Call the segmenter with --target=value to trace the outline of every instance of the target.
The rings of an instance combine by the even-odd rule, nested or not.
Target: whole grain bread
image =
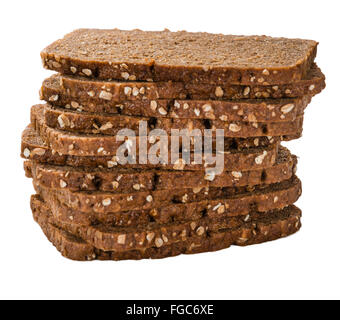
[[[166,245],[159,248],[154,247],[138,250],[130,250],[123,252],[106,252],[97,249],[80,238],[73,235],[50,223],[49,219],[51,215],[50,210],[38,196],[32,196],[31,206],[34,219],[40,226],[48,239],[64,257],[75,260],[85,261],[98,259],[101,260],[124,260],[131,259],[135,260],[152,258],[156,259],[174,256],[181,254],[190,254],[220,250],[228,247],[234,245],[244,246],[273,240],[293,234],[301,228],[301,211],[297,208],[293,206],[289,212],[275,218],[271,221],[265,220],[254,223],[246,223],[240,228],[224,230],[216,233],[209,233],[209,236],[201,237],[196,236],[170,245]]]
[[[221,84],[220,86],[199,83],[195,84],[180,82],[135,82],[99,81],[77,77],[72,77],[57,75],[53,75],[45,80],[42,85],[40,92],[41,99],[58,106],[68,106],[73,108],[91,112],[124,113],[131,115],[160,116],[159,112],[159,108],[167,108],[164,99],[171,100],[187,100],[191,101],[200,100],[226,101],[231,100],[266,99],[270,98],[272,99],[293,98],[307,96],[313,96],[321,92],[325,87],[325,77],[319,68],[314,64],[308,73],[305,79],[289,84],[265,86],[258,84],[254,84],[250,86],[240,85]],[[155,100],[160,106],[157,111],[149,110],[150,103]],[[149,112],[147,115],[141,112]]]
[[[185,222],[199,219],[206,217],[209,219],[218,219],[222,217],[232,217],[241,216],[248,221],[253,215],[247,216],[252,212],[265,212],[277,209],[281,209],[296,202],[301,194],[301,181],[295,176],[290,179],[276,184],[269,185],[265,187],[255,187],[251,190],[228,192],[227,188],[216,190],[211,190],[204,200],[189,202],[186,197],[182,196],[183,203],[173,202],[169,199],[163,202],[158,202],[157,191],[153,193],[154,201],[154,208],[150,209],[139,209],[144,205],[134,205],[135,210],[128,210],[122,205],[121,211],[113,212],[98,212],[94,210],[90,212],[82,212],[77,209],[71,208],[72,203],[62,204],[65,199],[61,200],[61,194],[57,195],[55,191],[41,186],[36,187],[36,191],[49,207],[55,219],[61,222],[67,223],[72,222],[79,225],[88,226],[102,224],[109,226],[120,227],[137,227],[146,226],[154,222],[161,224],[168,224],[174,222]],[[206,200],[209,198],[213,198],[213,200]],[[134,196],[134,193],[127,196]],[[174,190],[171,195],[175,195]]]
[[[316,53],[317,42],[309,40],[277,38],[262,36],[240,36],[204,33],[174,32],[167,30],[160,32],[147,32],[139,30],[124,31],[118,30],[78,29],[50,45],[42,51],[41,56],[45,67],[66,74],[74,74],[102,79],[172,81],[178,81],[200,83],[230,83],[251,84],[255,83],[270,84],[289,83],[302,79],[307,73],[314,60]]]
[[[242,227],[245,222],[257,223],[257,221],[269,220],[270,221],[282,215],[283,212],[289,212],[292,208],[289,206],[281,210],[275,210],[263,213],[252,212],[246,216],[227,217],[223,216],[215,219],[205,217],[195,220],[184,222],[172,222],[168,224],[160,224],[153,222],[146,226],[128,227],[115,227],[104,224],[100,224],[85,226],[70,221],[61,221],[55,218],[52,211],[49,220],[53,225],[57,226],[70,233],[81,238],[90,244],[103,251],[114,251],[119,252],[129,250],[139,250],[151,247],[156,247],[160,248],[164,245],[170,245],[179,241],[185,241],[186,238],[199,237],[205,238],[210,233],[218,232],[222,230],[238,228]]]
[[[225,137],[243,137],[270,136],[293,135],[302,131],[303,119],[303,114],[298,116],[295,120],[291,121],[267,122],[258,122],[254,114],[249,118],[249,122],[239,121],[231,121],[225,118],[213,120],[201,119],[155,118],[116,115],[96,114],[67,110],[53,107],[47,105],[43,105],[44,113],[44,120],[47,126],[60,130],[73,133],[94,134],[117,136],[121,129],[128,128],[134,132],[136,136],[140,135],[139,128],[141,121],[144,121],[147,127],[147,131],[144,135],[149,133],[152,129],[160,129],[170,135],[173,129],[181,130],[186,129],[190,132],[194,129],[198,129],[203,133],[205,129],[223,129]],[[294,109],[294,104],[286,104],[280,116],[281,120],[285,120],[286,115]]]
[[[120,164],[117,156],[99,156],[85,157],[59,154],[50,149],[43,141],[30,124],[24,131],[22,135],[21,146],[21,156],[26,159],[34,160],[36,162],[62,166],[87,167],[110,168],[128,168],[147,169],[158,168],[178,170],[190,170],[194,171],[208,169],[216,165],[202,156],[202,164],[194,162],[194,156],[192,153],[190,163],[184,162],[180,153],[179,158],[173,165],[170,160],[171,155],[168,155],[168,161],[158,164],[140,164],[138,154],[135,164],[126,163],[125,165]],[[241,152],[237,150],[232,150],[224,153],[224,167],[231,170],[250,169],[254,168],[267,167],[273,164],[276,160],[279,144],[271,144],[264,148],[260,147],[245,149]],[[217,154],[212,154],[214,160]]]
[[[64,166],[56,166],[27,161],[25,167],[28,177],[31,173],[34,181],[48,188],[94,191],[109,191],[115,193],[127,193],[135,191],[169,190],[174,189],[204,187],[252,186],[260,184],[271,184],[286,180],[292,177],[294,173],[296,165],[296,157],[291,155],[287,149],[281,147],[275,164],[270,167],[251,170],[239,171],[225,171],[218,175],[213,172],[199,171],[184,171],[162,170],[118,169],[78,168]]]
[[[173,204],[183,204],[195,202],[210,201],[223,198],[244,198],[248,197],[250,193],[259,194],[264,193],[268,194],[269,190],[278,191],[286,188],[289,184],[296,185],[293,178],[277,183],[268,185],[264,184],[254,186],[232,187],[225,187],[221,188],[215,187],[174,188],[165,192],[163,190],[145,191],[135,191],[128,193],[117,193],[98,191],[71,191],[68,189],[49,189],[40,185],[33,181],[33,184],[37,193],[41,194],[47,189],[59,202],[75,211],[79,211],[89,214],[99,214],[104,217],[106,214],[130,211],[159,209],[163,206],[169,206]],[[257,211],[266,211],[267,207],[258,202],[256,207]],[[274,194],[273,205],[283,200],[277,199]],[[231,204],[229,211],[234,211]],[[236,208],[241,212],[241,208]]]
[[[60,154],[80,156],[116,156],[118,148],[127,142],[118,140],[116,136],[109,136],[101,135],[69,133],[47,126],[43,118],[44,105],[37,105],[32,107],[31,112],[31,123],[42,139],[51,149]],[[301,136],[302,130],[302,123],[303,119],[301,117],[291,124],[289,129],[295,133],[281,136],[270,136],[266,123],[260,128],[256,123],[252,127],[251,132],[260,131],[264,134],[258,137],[256,136],[245,138],[225,138],[224,143],[225,150],[229,151],[230,148],[238,150],[256,146],[267,146],[276,143],[280,140],[288,140],[295,139]],[[136,145],[136,153],[139,153],[139,141],[140,137],[129,138],[130,145]],[[147,150],[157,143],[158,139],[147,139]],[[284,131],[279,122],[275,130]],[[168,149],[171,145],[171,137],[168,137]],[[234,130],[238,130],[238,125],[230,127]],[[216,150],[213,143],[212,151]],[[167,145],[162,145],[162,148],[167,148]],[[233,133],[229,129],[228,132]]]
[[[221,119],[233,121],[248,121],[254,117],[259,121],[282,121],[282,115],[284,115],[284,121],[290,121],[295,120],[297,116],[302,114],[305,108],[311,102],[311,95],[296,98],[276,99],[253,99],[231,100],[202,100],[158,99],[154,97],[147,99],[144,97],[138,100],[129,100],[128,96],[123,97],[121,102],[110,102],[106,99],[99,98],[103,85],[96,91],[78,91],[82,88],[72,91],[69,89],[61,89],[59,82],[60,76],[55,75],[44,81],[41,93],[41,99],[54,106],[81,112],[116,114],[145,117],[163,118],[164,117],[186,119],[208,119],[212,120]],[[290,107],[293,103],[294,106],[290,111],[286,112]],[[150,93],[151,88],[147,87],[146,92]],[[112,88],[113,92],[117,89]],[[50,87],[55,89],[48,89]]]
[[[34,128],[41,137],[45,144],[49,146],[50,149],[61,154],[79,156],[116,156],[118,148],[124,144],[126,145],[126,141],[117,141],[117,136],[101,136],[90,134],[83,134],[69,133],[56,129],[50,127],[46,125],[43,116],[44,106],[40,105],[32,106],[31,113],[31,122]],[[269,136],[242,138],[224,138],[224,150],[229,151],[232,149],[240,150],[253,147],[266,147],[281,140],[286,141],[300,137],[302,132],[298,132],[294,135],[283,136],[275,137]],[[132,145],[136,144],[136,153],[139,154],[139,137],[134,138],[130,138],[129,141]],[[153,140],[149,139],[147,141],[147,151],[158,142],[157,138]],[[171,144],[171,138],[168,136],[168,150],[170,150]],[[215,141],[213,140],[212,150],[209,151],[213,152],[216,150]],[[166,148],[166,145],[162,145],[162,148]]]

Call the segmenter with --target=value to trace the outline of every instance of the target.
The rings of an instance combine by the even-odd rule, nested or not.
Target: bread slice
[[[71,191],[68,189],[49,189],[34,181],[33,182],[36,192],[42,194],[46,188],[59,202],[72,209],[78,211],[91,214],[99,214],[104,215],[112,213],[140,210],[150,210],[173,204],[182,204],[195,202],[208,201],[224,198],[233,198],[231,197],[241,198],[246,196],[253,192],[257,194],[264,193],[268,193],[268,189],[277,191],[282,189],[282,185],[290,184],[294,177],[278,183],[269,185],[263,184],[254,186],[232,187],[222,187],[224,188],[213,187],[174,188],[165,192],[163,190],[143,191],[136,191],[125,193],[117,193],[98,191]],[[266,211],[266,207],[261,205],[262,202],[257,202],[257,211]],[[277,199],[274,195],[273,203],[279,202],[281,198]],[[237,210],[242,211],[238,206]],[[234,209],[230,208],[231,212]]]
[[[222,174],[218,175],[204,171],[184,171],[162,170],[116,169],[80,168],[55,166],[26,161],[25,168],[29,177],[30,173],[36,182],[48,188],[94,191],[109,191],[115,193],[127,193],[135,191],[170,190],[174,188],[180,189],[182,188],[209,187],[253,186],[260,184],[270,184],[280,182],[291,178],[294,173],[296,165],[296,157],[291,155],[287,149],[281,147],[275,164],[271,167],[251,170],[239,171],[224,171]]]
[[[165,30],[161,32],[148,32],[137,30],[127,31],[117,30],[79,29],[67,35],[62,39],[53,43],[42,51],[41,56],[45,67],[66,74],[81,75],[100,79],[174,81],[201,83],[237,83],[250,85],[254,83],[269,84],[289,83],[302,79],[307,73],[316,55],[317,42],[309,40],[277,38],[262,36],[240,36],[204,33],[172,32]]]
[[[76,236],[78,236],[90,244],[103,251],[115,251],[119,252],[129,250],[140,250],[151,247],[161,247],[164,245],[170,245],[179,241],[185,240],[186,238],[205,237],[212,233],[228,229],[239,228],[243,226],[245,221],[255,223],[259,220],[270,220],[282,215],[282,212],[289,211],[290,207],[285,208],[281,210],[275,210],[263,213],[252,212],[245,216],[227,217],[223,215],[215,219],[204,217],[194,220],[183,222],[172,222],[168,224],[160,224],[153,222],[146,226],[128,227],[116,227],[103,224],[98,224],[87,226],[81,225],[72,221],[62,221],[56,218],[50,206],[51,213],[49,222],[67,231]]]
[[[43,117],[44,111],[44,105],[37,105],[32,107],[31,112],[31,123],[46,144],[53,150],[61,154],[80,156],[116,156],[118,148],[123,145],[126,141],[117,141],[116,136],[112,136],[85,134],[70,133],[47,126]],[[265,123],[261,124],[257,123],[239,129],[243,131],[247,137],[243,138],[239,138],[240,134],[238,133],[239,125],[231,126],[227,131],[230,136],[225,138],[225,150],[229,151],[229,148],[238,149],[248,148],[254,146],[267,146],[272,143],[276,143],[280,140],[286,140],[295,139],[301,135],[302,131],[303,118],[301,117],[294,121],[287,124],[281,123]],[[129,139],[131,143],[136,145],[136,152],[139,152],[139,136]],[[158,141],[156,140],[152,141],[148,138],[147,145],[147,150]],[[168,146],[171,147],[171,139],[168,135]],[[260,136],[253,134],[262,132]],[[274,131],[278,134],[271,135]]]
[[[132,203],[134,210],[128,210],[129,204],[125,205],[126,201],[120,201],[121,210],[114,212],[97,212],[95,209],[90,212],[84,212],[72,207],[72,203],[67,203],[67,200],[57,191],[40,186],[36,186],[36,191],[48,205],[53,215],[58,221],[67,223],[72,222],[77,225],[88,226],[102,224],[115,227],[140,227],[149,225],[151,223],[166,224],[190,221],[200,219],[204,217],[208,219],[219,219],[223,217],[231,217],[242,216],[248,220],[247,215],[254,211],[262,213],[272,210],[282,209],[287,206],[295,203],[301,195],[301,181],[295,176],[290,179],[279,183],[270,185],[263,187],[255,187],[251,190],[229,190],[232,188],[211,188],[203,200],[188,202],[187,197],[182,196],[181,203],[177,202],[172,202],[170,198],[165,201],[159,201],[159,192],[155,191],[153,195],[154,200],[152,209],[139,209],[146,204],[137,205]],[[177,195],[186,192],[190,193],[193,190],[177,190]],[[172,190],[170,195],[173,199],[176,194],[176,190]],[[134,192],[125,196],[135,196],[140,199]]]
[[[43,82],[40,92],[41,99],[59,106],[69,106],[73,108],[91,112],[120,113],[130,115],[153,116],[160,116],[159,108],[167,109],[167,103],[163,100],[193,100],[196,106],[195,100],[210,100],[228,103],[228,100],[271,99],[293,98],[307,96],[313,96],[321,92],[325,86],[325,77],[319,68],[314,64],[305,79],[290,84],[280,85],[265,86],[257,84],[252,86],[221,84],[220,86],[204,84],[191,84],[180,82],[133,82],[103,81],[57,75],[52,76]],[[149,109],[151,101],[156,100],[159,105],[156,112],[145,114],[141,112],[152,112]],[[102,91],[111,93],[112,97],[108,94],[102,93]]]
[[[44,119],[47,126],[60,130],[73,133],[96,134],[113,136],[118,135],[120,130],[127,128],[135,132],[135,135],[140,135],[139,130],[140,122],[144,121],[147,128],[147,133],[154,129],[160,129],[170,135],[173,129],[183,130],[188,129],[190,133],[194,129],[198,129],[203,134],[205,129],[223,129],[225,137],[248,137],[268,135],[273,136],[295,134],[302,131],[303,117],[303,113],[298,115],[296,119],[292,121],[283,121],[290,112],[295,108],[295,104],[288,104],[283,107],[280,118],[281,121],[275,122],[259,122],[254,114],[250,116],[247,122],[241,121],[229,121],[228,117],[214,120],[197,119],[159,118],[149,118],[117,115],[95,114],[68,110],[52,107],[48,105],[44,105]]]
[[[249,99],[227,100],[195,100],[191,99],[184,100],[178,99],[178,96],[169,94],[172,90],[166,87],[164,95],[165,99],[159,99],[160,95],[152,86],[160,83],[145,83],[146,87],[140,87],[140,83],[135,83],[139,89],[143,88],[144,95],[139,94],[136,96],[132,94],[128,96],[116,92],[125,91],[120,89],[123,84],[119,82],[104,82],[94,81],[93,85],[81,85],[85,80],[70,79],[79,85],[69,85],[68,89],[63,89],[60,84],[61,77],[56,74],[44,81],[40,94],[42,99],[54,106],[79,111],[136,116],[161,118],[165,117],[185,119],[208,119],[212,120],[221,119],[226,119],[232,121],[246,121],[254,117],[259,121],[282,121],[281,116],[284,115],[286,120],[295,120],[297,115],[300,115],[311,100],[311,94],[297,98],[275,99]],[[100,98],[103,87],[107,88],[113,95],[111,100]],[[286,112],[287,106],[294,104],[294,108],[290,112]],[[127,83],[131,87],[131,83]]]
[[[216,166],[202,156],[202,164],[194,163],[194,156],[192,153],[190,163],[182,162],[182,154],[179,155],[179,160],[172,164],[171,161],[171,156],[169,153],[167,163],[153,164],[140,164],[138,155],[136,160],[137,164],[128,164],[122,165],[117,161],[117,157],[107,156],[89,156],[85,157],[59,154],[50,149],[43,141],[30,124],[24,131],[22,135],[21,146],[21,156],[25,159],[29,159],[41,163],[63,166],[86,167],[111,168],[125,168],[146,169],[161,168],[165,170],[180,170],[201,171]],[[271,144],[267,147],[260,147],[245,149],[243,151],[233,150],[224,153],[224,167],[233,170],[260,168],[270,167],[276,160],[279,145],[277,144]],[[212,157],[216,158],[216,154],[212,154]]]
[[[48,239],[64,257],[75,260],[85,261],[98,259],[101,260],[135,260],[152,258],[153,259],[165,258],[182,254],[192,254],[219,250],[227,248],[232,245],[244,246],[273,240],[288,236],[298,231],[301,226],[301,211],[294,206],[291,207],[282,214],[271,220],[265,219],[257,221],[257,224],[247,222],[241,228],[229,229],[214,233],[210,233],[208,237],[202,237],[186,238],[176,243],[169,245],[165,245],[159,248],[155,247],[139,250],[130,250],[122,252],[109,251],[107,252],[98,249],[76,236],[50,223],[49,219],[51,215],[50,210],[38,196],[32,196],[31,205],[34,219],[40,226]]]

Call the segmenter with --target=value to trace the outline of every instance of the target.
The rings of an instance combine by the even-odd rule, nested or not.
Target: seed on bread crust
[[[119,182],[117,181],[113,181],[112,184],[113,189],[117,189],[119,186]]]
[[[223,89],[219,86],[217,88],[216,86],[215,93],[216,97],[223,97],[224,93]]]
[[[65,181],[61,180],[60,181],[60,186],[61,188],[65,188],[67,185],[67,183]]]
[[[117,243],[123,245],[125,244],[126,240],[126,235],[124,234],[120,235],[117,237]]]
[[[204,104],[202,107],[202,108],[204,112],[208,112],[212,110],[212,106],[209,104]]]
[[[92,75],[92,71],[89,69],[82,69],[82,71],[85,75],[90,77]]]
[[[231,173],[233,177],[237,178],[238,179],[242,177],[242,173],[237,171],[232,171],[232,173]]]
[[[103,199],[102,202],[103,206],[109,206],[111,203],[111,199],[109,198],[105,198],[107,199]]]
[[[290,112],[294,109],[295,105],[293,104],[287,104],[281,107],[281,112],[285,114],[286,114]]]
[[[204,179],[210,181],[214,181],[215,177],[215,172],[209,172],[205,175]]]
[[[238,133],[241,129],[241,127],[239,125],[232,123],[229,125],[229,130],[236,133],[237,131]]]
[[[125,79],[125,80],[129,80],[129,75],[130,77],[129,73],[126,72],[122,72],[121,75],[121,77]]]
[[[246,87],[243,92],[243,95],[246,96],[250,93],[250,87]]]
[[[105,91],[101,91],[99,95],[99,98],[105,100],[109,101],[111,100],[113,96],[112,93]]]
[[[52,61],[52,66],[56,68],[61,68],[62,65],[59,63],[55,61]]]
[[[153,111],[155,111],[157,108],[157,102],[154,100],[153,99],[150,103],[150,106]]]
[[[128,96],[130,96],[132,92],[132,89],[129,87],[125,87],[124,90],[124,94]]]
[[[48,100],[51,102],[55,102],[59,99],[59,95],[55,94],[57,95],[54,95],[50,96]]]
[[[104,124],[98,129],[102,131],[103,131],[113,128],[113,124],[110,122],[108,122]]]
[[[138,96],[139,94],[139,89],[136,87],[135,86],[132,90],[132,95],[134,96]]]
[[[185,160],[180,158],[181,159],[177,159],[174,164],[173,169],[176,170],[182,170],[184,169],[186,164]]]
[[[197,228],[196,233],[198,236],[202,236],[203,235],[205,231],[204,227],[200,226],[201,227]]]
[[[35,155],[42,156],[46,153],[46,149],[40,148],[34,148],[32,151],[32,155]]]
[[[162,107],[160,108],[159,108],[158,112],[162,115],[164,116],[167,115],[167,111]]]
[[[29,158],[30,154],[31,154],[30,150],[27,148],[25,148],[23,153],[24,155],[24,157]]]
[[[152,242],[153,238],[154,240],[155,234],[154,232],[148,232],[146,236],[146,238],[148,242]]]
[[[218,214],[223,214],[225,211],[225,207],[226,206],[222,205],[217,209]]]
[[[155,241],[155,244],[157,248],[158,248],[162,247],[164,242],[163,241],[161,238],[157,238]]]
[[[262,164],[262,163],[264,159],[267,155],[268,154],[267,151],[264,151],[262,155],[257,156],[255,159],[255,163],[259,165]]]

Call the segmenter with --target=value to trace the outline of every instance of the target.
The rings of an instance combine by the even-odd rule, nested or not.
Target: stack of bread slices
[[[277,38],[262,36],[235,36],[216,34],[161,31],[157,32],[81,29],[69,34],[44,49],[41,54],[44,67],[59,72],[44,81],[41,90],[41,98],[45,103],[31,107],[31,124],[23,131],[21,153],[24,158],[26,175],[32,178],[36,194],[31,197],[31,206],[34,218],[53,245],[67,258],[78,260],[113,260],[158,258],[220,250],[233,245],[244,246],[282,238],[299,231],[301,212],[294,204],[301,194],[301,181],[295,176],[297,158],[279,143],[301,137],[304,112],[312,97],[325,87],[325,78],[314,62],[317,43],[309,40]],[[210,129],[213,133],[223,128],[223,152],[217,149],[217,137],[213,138],[210,155],[223,154],[223,171],[216,174],[214,164],[208,161],[205,153],[200,163],[190,153],[190,161],[184,159],[183,139],[180,143],[178,157],[174,159],[167,158],[159,163],[141,160],[141,140],[145,141],[149,156],[156,149],[154,155],[159,156],[161,147],[170,148],[158,137],[141,135],[140,126],[142,120],[147,126],[147,132],[157,129],[163,130],[169,140],[173,129],[201,130]],[[136,137],[123,137],[121,129],[129,129]],[[118,151],[125,147],[127,163],[123,163]],[[129,157],[132,150],[136,151],[135,156]]]

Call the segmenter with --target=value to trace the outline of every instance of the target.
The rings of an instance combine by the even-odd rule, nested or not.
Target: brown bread
[[[45,67],[66,74],[80,75],[102,79],[171,81],[178,81],[200,83],[234,83],[250,85],[254,83],[270,84],[290,83],[301,79],[306,75],[314,60],[316,53],[317,42],[309,40],[277,38],[262,36],[240,36],[204,33],[172,32],[165,30],[161,32],[148,32],[137,30],[126,31],[118,30],[78,29],[50,45],[42,51],[41,56]]]
[[[221,105],[223,106],[233,100],[244,100],[255,99],[255,100],[292,98],[308,96],[313,96],[321,92],[325,86],[325,77],[317,66],[314,64],[305,79],[291,84],[266,86],[260,85],[255,85],[249,86],[222,84],[220,86],[203,84],[195,84],[167,82],[109,82],[86,79],[78,77],[69,77],[58,75],[53,75],[45,80],[42,85],[40,92],[41,99],[51,103],[56,106],[67,107],[92,112],[119,113],[130,115],[150,116],[161,117],[160,108],[166,109],[171,100],[184,100],[183,103],[197,104],[194,101],[210,100],[217,104],[219,100]],[[157,110],[150,109],[151,101],[157,101]],[[104,90],[113,95],[103,93]]]
[[[290,179],[276,184],[269,185],[265,187],[254,187],[251,191],[247,190],[241,191],[224,189],[210,190],[209,195],[206,195],[206,200],[190,202],[183,196],[184,203],[173,202],[169,199],[160,203],[157,200],[157,192],[154,192],[154,208],[141,210],[138,205],[134,205],[135,210],[127,210],[123,206],[120,211],[114,212],[96,212],[96,209],[89,212],[82,212],[76,209],[70,208],[71,203],[65,204],[60,200],[61,194],[57,195],[55,191],[41,186],[36,187],[37,192],[50,208],[53,215],[59,222],[71,222],[83,226],[88,226],[102,224],[115,227],[139,227],[146,226],[154,222],[160,224],[168,224],[174,222],[185,222],[199,219],[206,217],[209,219],[218,219],[222,217],[228,217],[243,216],[245,219],[250,212],[264,212],[277,209],[281,209],[296,202],[301,194],[301,181],[295,176]],[[177,192],[173,190],[171,192],[173,196]],[[132,196],[136,195],[133,193],[127,196]],[[214,199],[208,200],[209,197]]]
[[[84,261],[99,259],[100,260],[120,260],[156,259],[174,256],[181,254],[192,254],[220,250],[228,247],[234,245],[244,246],[273,240],[293,234],[301,228],[301,211],[297,208],[293,206],[289,210],[285,210],[282,214],[271,220],[265,219],[256,223],[245,223],[244,227],[233,229],[229,229],[215,233],[210,233],[208,237],[196,237],[177,242],[171,245],[163,246],[159,248],[155,247],[139,250],[131,250],[123,252],[107,252],[97,249],[80,238],[73,235],[50,223],[49,219],[51,215],[49,208],[41,200],[38,196],[32,196],[31,207],[35,221],[39,224],[46,236],[63,256],[70,259]]]
[[[171,165],[171,157],[170,153],[167,163],[155,164],[139,164],[139,158],[137,155],[136,164],[130,164],[128,163],[123,165],[119,163],[117,157],[107,156],[89,156],[85,157],[59,154],[48,148],[41,138],[33,128],[32,126],[28,126],[24,131],[22,135],[21,148],[21,156],[26,159],[34,160],[36,162],[62,166],[87,167],[110,168],[127,168],[148,169],[157,168],[179,170],[190,170],[194,171],[201,170],[201,171],[216,165],[202,159],[202,164],[194,163],[194,154],[191,154],[191,159],[190,163],[183,162],[181,154],[178,161]],[[271,144],[265,148],[260,147],[245,149],[241,152],[237,150],[233,150],[224,153],[224,167],[230,170],[250,169],[254,168],[267,167],[273,164],[276,160],[278,149],[278,144]],[[213,158],[217,155],[212,154]]]
[[[44,105],[44,120],[47,126],[60,130],[73,133],[84,134],[96,134],[114,136],[119,135],[120,130],[127,128],[131,129],[138,137],[139,133],[140,122],[144,120],[147,130],[144,135],[155,129],[160,129],[170,135],[173,129],[181,130],[186,129],[190,132],[194,129],[199,129],[203,136],[205,129],[223,129],[226,137],[243,137],[272,136],[293,135],[302,132],[303,114],[299,115],[294,121],[264,122],[258,122],[254,114],[249,117],[250,122],[238,121],[229,121],[228,117],[214,120],[192,119],[164,118],[152,119],[141,117],[115,115],[93,114],[50,107],[49,105]],[[294,109],[294,104],[286,104],[281,115],[281,120],[285,120],[286,115]]]
[[[116,136],[101,136],[89,134],[69,134],[60,130],[49,127],[44,123],[43,115],[44,105],[37,105],[32,107],[31,112],[31,121],[34,128],[41,137],[44,143],[48,145],[50,149],[60,154],[80,156],[116,156],[118,148],[126,142],[116,141]],[[224,149],[229,152],[231,148],[240,150],[252,147],[264,147],[276,143],[280,140],[285,140],[285,141],[298,138],[301,134],[301,133],[298,129],[295,135],[280,136],[278,137],[269,136],[242,138],[224,138]],[[138,154],[139,140],[139,136],[134,139],[129,139],[131,143],[136,144],[136,151]],[[147,142],[147,149],[149,150],[158,140],[152,141],[150,138]],[[297,123],[298,127],[302,119],[300,119],[292,124],[293,128]],[[170,149],[171,142],[170,137],[168,136],[169,146]],[[265,125],[262,130],[266,130]],[[215,151],[215,147],[213,144],[213,148]],[[259,129],[254,127],[254,129]]]
[[[81,112],[86,112],[98,114],[104,116],[114,114],[134,116],[150,118],[200,119],[239,121],[255,121],[264,122],[291,121],[295,120],[297,116],[301,115],[306,107],[311,102],[311,96],[304,96],[299,98],[289,99],[251,99],[220,101],[214,100],[155,100],[125,101],[119,104],[115,104],[111,107],[100,101],[82,104],[72,100],[66,105],[62,100],[64,99],[58,93],[45,98],[48,103],[54,107]]]
[[[172,204],[183,204],[195,202],[210,201],[222,198],[226,198],[230,199],[235,198],[239,199],[243,197],[247,207],[247,200],[252,192],[256,195],[273,191],[279,191],[291,184],[296,185],[294,175],[291,179],[277,183],[268,185],[264,184],[254,186],[232,187],[222,187],[224,188],[208,187],[182,188],[183,189],[174,188],[165,192],[161,190],[150,191],[146,192],[133,190],[134,192],[120,194],[118,193],[91,191],[71,191],[67,189],[49,189],[42,186],[33,181],[36,192],[42,194],[47,189],[59,202],[75,211],[79,211],[89,214],[99,214],[104,217],[106,214],[130,211],[159,209],[163,206],[169,206]],[[240,203],[236,202],[228,208],[231,212],[237,210],[242,212],[246,209],[239,208]],[[257,211],[267,211],[267,207],[259,201],[255,203]],[[279,202],[284,199],[276,199],[274,194],[273,203]],[[150,194],[153,201],[150,201]]]
[[[52,213],[50,217],[50,223],[61,228],[82,239],[97,248],[104,251],[113,251],[120,252],[128,250],[139,250],[151,247],[156,247],[160,248],[164,245],[168,245],[194,237],[205,237],[212,233],[228,229],[240,228],[247,222],[256,224],[259,220],[264,221],[262,219],[271,220],[279,215],[284,211],[288,211],[292,208],[289,206],[281,210],[275,210],[263,213],[252,212],[245,216],[226,217],[224,216],[216,219],[212,219],[205,217],[195,220],[184,222],[174,222],[167,224],[163,224],[151,223],[146,226],[128,227],[114,227],[101,224],[97,224],[93,226],[83,226],[70,221],[61,221],[55,218]]]
[[[91,191],[109,191],[115,193],[127,193],[135,191],[170,190],[174,188],[180,189],[185,188],[208,187],[252,186],[260,184],[270,184],[280,182],[291,178],[294,173],[296,165],[296,157],[291,155],[287,149],[281,147],[275,164],[271,167],[251,170],[239,171],[224,171],[221,175],[216,175],[212,172],[200,171],[182,171],[162,170],[116,169],[78,168],[62,166],[55,166],[26,161],[26,169],[28,177],[31,173],[36,183],[48,188]]]

